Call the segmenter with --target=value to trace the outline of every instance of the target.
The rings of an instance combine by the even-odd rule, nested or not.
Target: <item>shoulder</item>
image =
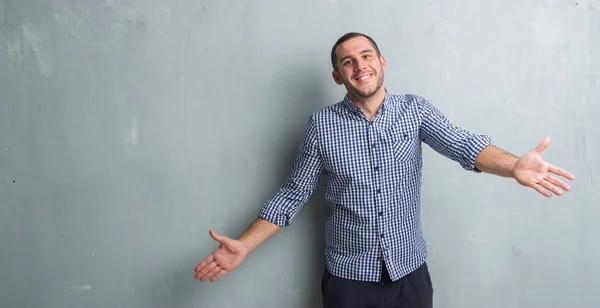
[[[390,93],[389,95],[388,93],[389,99],[389,101],[394,105],[420,105],[427,101],[427,100],[424,96],[416,94],[410,93],[402,93],[398,94]]]
[[[391,107],[395,110],[400,113],[415,113],[415,112],[420,114],[429,112],[431,105],[427,98],[421,95],[410,93],[405,93],[401,94],[389,94],[388,100]]]
[[[327,106],[319,109],[312,113],[309,117],[309,121],[310,123],[318,126],[326,123],[330,124],[333,122],[339,122],[348,117],[348,112],[347,108],[343,104],[343,100],[332,105]]]

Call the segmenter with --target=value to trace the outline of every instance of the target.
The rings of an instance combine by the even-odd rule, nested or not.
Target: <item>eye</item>
[[[352,61],[350,60],[348,60],[344,62],[343,65],[348,65],[352,63]]]

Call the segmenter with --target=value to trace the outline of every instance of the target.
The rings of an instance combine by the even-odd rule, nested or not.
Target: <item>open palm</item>
[[[219,247],[199,264],[195,269],[196,274],[194,278],[204,281],[209,280],[213,282],[240,265],[248,254],[250,249],[240,241],[216,234],[214,231],[210,230],[209,233],[213,239],[220,243]]]
[[[547,137],[535,148],[521,156],[516,163],[514,169],[514,176],[518,183],[524,186],[530,187],[546,197],[551,197],[553,193],[560,196],[565,191],[570,190],[570,186],[553,175],[557,175],[570,180],[574,180],[574,177],[571,173],[546,162],[541,157],[541,153],[547,148],[550,143],[550,138]]]

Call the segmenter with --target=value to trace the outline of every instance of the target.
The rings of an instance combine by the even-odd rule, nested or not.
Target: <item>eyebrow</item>
[[[370,52],[374,52],[374,50],[372,49],[364,49],[360,51],[359,54],[362,54]],[[340,63],[344,61],[346,59],[352,57],[349,55],[344,57],[339,60]]]

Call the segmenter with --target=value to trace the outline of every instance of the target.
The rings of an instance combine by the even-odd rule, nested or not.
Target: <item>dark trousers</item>
[[[330,274],[326,269],[322,278],[322,299],[324,308],[433,308],[433,291],[431,279],[426,262],[420,267],[397,281],[392,282],[384,263],[381,282],[364,282],[344,279]]]

